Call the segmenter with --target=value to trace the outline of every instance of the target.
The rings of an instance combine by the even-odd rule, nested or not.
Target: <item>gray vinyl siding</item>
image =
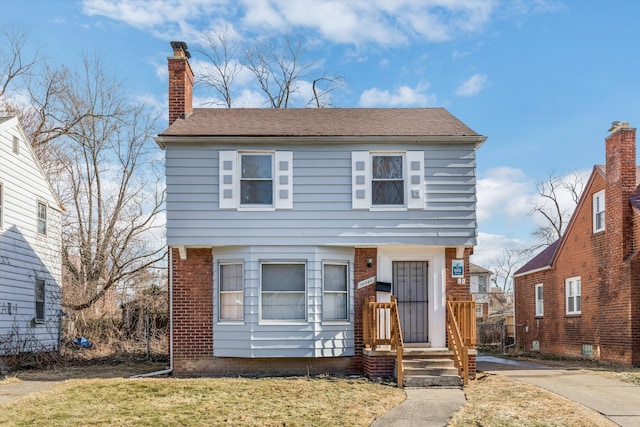
[[[353,260],[354,250],[350,248],[326,247],[290,247],[272,246],[254,247],[248,248],[218,248],[214,250],[214,355],[222,357],[319,357],[354,356],[353,308]],[[288,322],[284,321],[260,321],[260,262],[298,262],[304,261],[306,265],[306,320]],[[345,321],[322,321],[323,292],[322,283],[322,261],[347,262],[349,266],[349,319]],[[220,262],[242,262],[244,273],[244,319],[240,322],[219,321],[219,293],[218,282]]]
[[[24,350],[41,351],[57,348],[60,316],[61,280],[61,231],[60,227],[61,213],[57,200],[27,142],[23,138],[16,120],[0,122],[0,181],[3,185],[2,223],[0,227],[0,354],[14,352],[17,346]],[[36,302],[35,291],[36,279],[45,280],[45,318],[43,323],[32,322],[36,315]],[[47,235],[40,235],[37,231],[37,205],[39,201],[47,205]],[[20,150],[18,155],[12,152],[13,136],[20,138]]]
[[[475,144],[366,144],[323,145],[319,144],[269,146],[271,150],[293,151],[293,209],[269,211],[219,210],[219,186],[218,153],[222,150],[237,150],[239,146],[205,145],[166,143],[167,220],[167,243],[172,246],[270,245],[276,243],[284,245],[342,245],[347,246],[370,245],[403,245],[470,246],[476,243],[476,199]],[[351,151],[370,151],[424,150],[425,210],[375,211],[352,209],[352,188]],[[242,145],[241,150],[265,150],[264,146]]]

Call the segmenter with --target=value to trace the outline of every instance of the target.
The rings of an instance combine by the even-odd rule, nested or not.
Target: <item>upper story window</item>
[[[538,317],[542,317],[544,313],[544,307],[543,288],[543,284],[536,284],[535,287],[535,316]]]
[[[565,288],[566,310],[566,314],[581,314],[581,277],[573,277],[565,280]]]
[[[372,155],[372,205],[397,205],[404,206],[404,195],[405,197],[403,166],[404,160],[402,155]]]
[[[293,157],[292,152],[273,151],[265,152],[221,151],[219,161],[219,205],[221,209],[256,210],[293,209]]]
[[[603,189],[593,195],[593,229],[594,233],[597,232],[605,230],[605,193]]]
[[[42,202],[37,202],[37,230],[38,234],[43,235],[47,235],[47,205]]]
[[[478,278],[478,291],[482,293],[486,293],[487,291],[487,276],[485,275],[479,275]]]
[[[219,308],[219,321],[242,321],[244,317],[244,309],[243,302],[244,298],[243,287],[243,263],[220,264]]]
[[[253,205],[273,206],[273,176],[272,172],[273,154],[240,154],[241,163],[240,186],[240,206]]]
[[[424,151],[393,152],[363,151],[353,151],[352,156],[352,209],[392,210],[399,209],[424,209],[425,205],[424,166]]]
[[[20,145],[18,137],[14,136],[13,135],[13,140],[12,149],[14,154],[19,154],[20,149]]]

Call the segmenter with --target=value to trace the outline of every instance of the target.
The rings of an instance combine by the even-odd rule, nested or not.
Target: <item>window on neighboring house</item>
[[[543,301],[544,303],[543,294],[543,284],[536,284],[535,287],[535,316],[539,317],[543,316],[544,312],[544,306]]]
[[[479,292],[486,293],[487,291],[487,276],[481,275],[482,276],[478,276],[478,286]]]
[[[244,317],[243,301],[244,297],[243,288],[243,264],[239,263],[231,264],[220,264],[219,316],[219,320],[224,321],[241,321]]]
[[[341,264],[325,263],[323,266],[323,320],[348,320],[349,313],[348,294],[348,264]]]
[[[261,268],[261,320],[297,321],[306,320],[306,268],[304,263],[262,263]]]
[[[581,314],[581,281],[580,277],[573,277],[565,280],[566,293],[566,314]]]
[[[35,320],[37,322],[45,322],[45,287],[46,283],[44,279],[36,279],[35,286],[35,313],[36,311]]]
[[[476,304],[476,308],[475,309],[476,313],[476,317],[479,318],[483,317],[483,306],[480,304]]]
[[[357,209],[425,209],[424,192],[424,151],[392,152],[380,152],[354,151],[352,155],[352,208]]]
[[[12,149],[14,154],[19,154],[20,146],[18,137],[14,136],[13,137],[13,142]]]
[[[43,235],[47,235],[47,205],[42,202],[38,202],[37,207],[37,230],[39,234]]]
[[[0,183],[0,230],[3,229],[3,210],[4,212],[3,206],[4,208],[3,201],[3,185],[4,184]]]
[[[593,229],[594,233],[597,232],[605,230],[605,193],[603,189],[593,195]]]
[[[221,209],[239,209],[256,210],[293,209],[293,195],[292,152],[253,152],[221,151],[219,161],[219,204]]]

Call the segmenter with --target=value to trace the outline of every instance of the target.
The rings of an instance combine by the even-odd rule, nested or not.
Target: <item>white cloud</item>
[[[501,167],[488,170],[485,176],[477,180],[477,195],[478,199],[477,208],[478,222],[488,221],[498,216],[505,217],[510,220],[520,219],[529,214],[533,206],[533,197],[536,193],[535,182],[522,171],[511,167]]]
[[[414,88],[404,85],[397,88],[393,93],[388,90],[382,90],[374,87],[363,91],[358,102],[361,107],[407,107],[411,106],[420,107],[431,107],[436,105],[436,95],[426,93],[428,87],[428,83],[421,83]]]
[[[82,12],[90,16],[102,16],[151,33],[156,37],[181,36],[194,41],[203,28],[197,28],[210,20],[205,17],[216,17],[218,22],[240,19],[245,28],[250,30],[271,29],[281,32],[289,32],[293,29],[308,29],[318,32],[324,39],[340,43],[356,44],[371,43],[389,46],[406,44],[411,40],[432,41],[436,42],[449,40],[457,36],[481,31],[489,21],[498,4],[497,0],[436,0],[432,1],[400,0],[243,0],[240,4],[227,0],[83,0]]]
[[[479,232],[476,246],[474,249],[474,253],[471,258],[472,263],[488,268],[497,260],[498,260],[503,256],[504,250],[521,249],[528,247],[529,242],[516,238],[511,237],[504,235]]]
[[[487,76],[480,74],[474,74],[457,88],[456,95],[461,96],[473,96],[477,94],[485,88],[487,84]]]

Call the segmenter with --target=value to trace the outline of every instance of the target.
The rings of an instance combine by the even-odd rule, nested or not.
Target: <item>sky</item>
[[[604,164],[604,140],[613,121],[629,122],[633,128],[640,123],[640,2],[633,0],[128,0],[7,0],[0,2],[0,27],[18,27],[26,33],[28,40],[53,62],[79,66],[83,54],[101,55],[123,82],[133,98],[155,106],[166,117],[167,91],[166,57],[171,56],[170,40],[186,41],[192,55],[191,63],[195,70],[205,66],[206,60],[199,52],[204,32],[227,30],[239,41],[282,40],[286,34],[299,36],[309,47],[308,54],[326,73],[343,77],[345,86],[331,95],[335,107],[444,107],[487,140],[477,153],[478,241],[472,261],[483,266],[500,256],[502,249],[531,245],[531,233],[541,221],[530,213],[538,198],[536,185],[551,174],[588,176],[595,164]],[[236,90],[238,103],[246,107],[266,107],[265,100],[256,89],[247,85],[246,73],[241,73]],[[195,107],[211,101],[211,93],[195,90]]]

